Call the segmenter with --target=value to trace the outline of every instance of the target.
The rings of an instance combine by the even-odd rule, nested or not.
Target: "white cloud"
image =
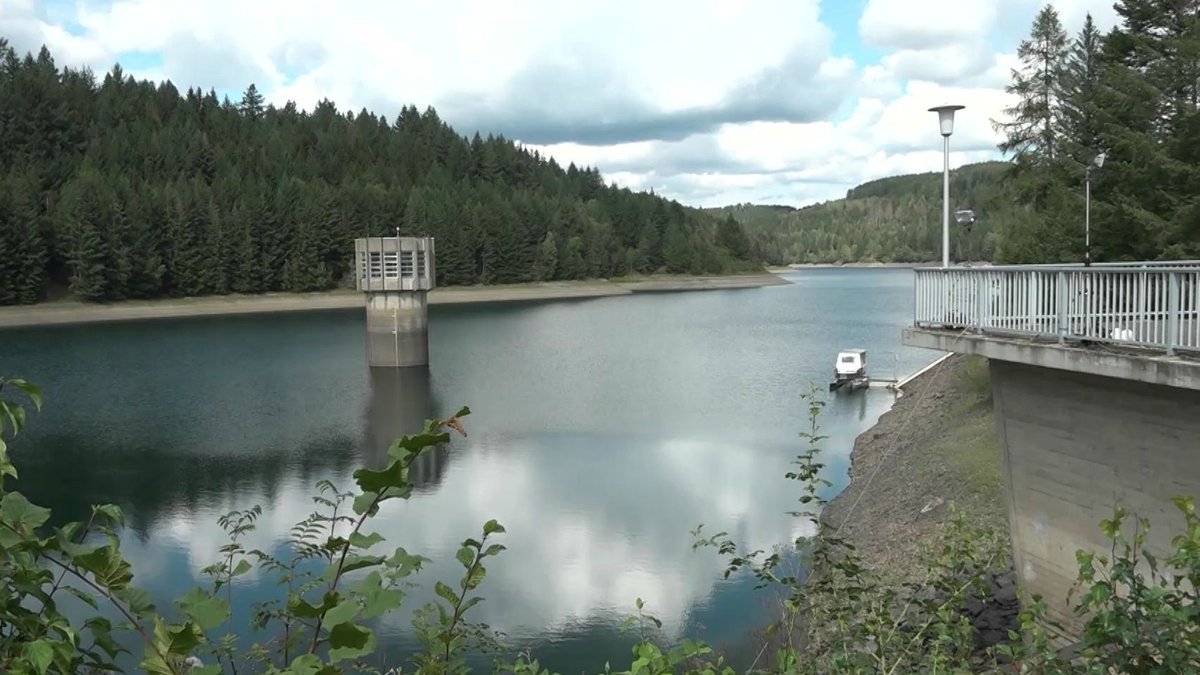
[[[513,0],[456,0],[418,5],[363,1],[342,3],[221,0],[80,0],[74,5],[45,6],[36,0],[0,0],[0,31],[22,50],[48,44],[60,64],[87,65],[102,71],[124,53],[158,54],[159,62],[130,69],[135,75],[236,92],[253,80],[274,104],[292,100],[306,108],[326,97],[344,108],[368,108],[392,118],[401,105],[432,106],[462,134],[500,132],[566,162],[598,166],[608,179],[636,188],[651,188],[691,204],[717,204],[760,199],[796,205],[836,197],[861,180],[891,169],[937,170],[923,156],[941,145],[926,107],[952,99],[967,105],[952,141],[960,160],[986,156],[999,140],[988,121],[1001,116],[1017,42],[1026,35],[1042,0],[930,0],[917,6],[904,0],[868,0],[851,38],[879,51],[877,57],[853,48],[833,54],[834,32],[819,21],[818,0],[719,0],[655,2],[560,3]],[[1109,0],[1054,0],[1069,33],[1074,33],[1090,10],[1103,31],[1117,20]]]

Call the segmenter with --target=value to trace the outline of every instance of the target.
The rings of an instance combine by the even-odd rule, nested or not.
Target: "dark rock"
[[[980,636],[980,641],[984,647],[988,647],[1003,643],[1008,641],[1008,635],[1006,631],[996,630],[986,630]]]
[[[1016,589],[1012,586],[998,588],[994,593],[993,596],[998,603],[1015,605],[1017,601]]]
[[[983,601],[977,599],[973,599],[966,602],[963,607],[963,611],[970,616],[977,617],[984,611],[984,605]]]

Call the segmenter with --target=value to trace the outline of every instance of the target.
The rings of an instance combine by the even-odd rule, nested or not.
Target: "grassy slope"
[[[922,571],[915,568],[921,549],[933,543],[942,525],[949,520],[951,503],[975,522],[999,528],[1008,527],[1002,497],[1003,488],[986,361],[955,355],[906,387],[905,394],[877,424],[858,438],[852,454],[851,483],[826,509],[824,517],[835,526],[845,521],[841,533],[857,546],[867,564],[887,576],[900,580],[917,579]],[[859,494],[876,468],[881,467],[860,500]],[[857,498],[858,503],[851,513],[850,507]]]

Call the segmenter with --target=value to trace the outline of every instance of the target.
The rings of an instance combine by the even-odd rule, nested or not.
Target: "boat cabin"
[[[835,379],[839,381],[866,378],[866,351],[862,349],[849,349],[838,352],[835,368]]]

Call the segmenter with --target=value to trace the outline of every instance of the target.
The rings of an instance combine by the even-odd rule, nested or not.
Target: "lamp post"
[[[949,184],[949,138],[953,131],[954,115],[955,111],[963,109],[963,105],[944,105],[930,108],[929,112],[937,112],[939,119],[940,132],[944,139],[943,207],[942,268],[949,267],[949,231],[950,209]]]
[[[1085,266],[1091,266],[1090,245],[1090,174],[1093,167],[1101,168],[1106,158],[1106,153],[1101,152],[1085,168],[1085,260],[1084,262]]]

